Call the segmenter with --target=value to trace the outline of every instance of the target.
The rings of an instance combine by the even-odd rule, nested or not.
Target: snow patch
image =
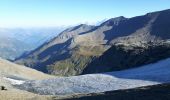
[[[11,78],[4,77],[2,78],[8,81],[13,85],[20,85],[26,82],[22,80],[11,79],[13,78]]]

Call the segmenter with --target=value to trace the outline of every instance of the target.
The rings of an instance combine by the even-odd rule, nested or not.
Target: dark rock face
[[[0,86],[0,90],[7,90],[5,86]]]
[[[169,21],[170,15],[170,10],[167,10],[160,12],[157,18],[153,23],[152,26],[153,24],[151,31],[151,35],[154,35],[163,39],[170,39],[170,25],[169,27],[170,23],[170,19]]]
[[[105,34],[105,39],[108,40],[109,43],[110,41],[119,37],[122,37],[130,35],[135,32],[135,31],[140,29],[144,27],[151,19],[150,17],[146,16],[138,16],[140,17],[136,17],[129,19],[125,19],[119,20],[119,24],[117,21],[118,24],[114,25],[116,24],[111,24],[112,22],[112,20],[110,21],[110,25],[114,26],[112,27],[113,28],[109,30],[104,32]]]
[[[101,56],[93,61],[84,69],[83,74],[96,73],[104,72],[115,71],[127,69],[141,66],[147,64],[153,63],[166,58],[170,57],[170,44],[164,43],[166,44],[157,44],[155,45],[151,43],[152,44],[149,44],[145,47],[141,47],[125,46],[119,45],[121,46],[113,46],[108,50]]]

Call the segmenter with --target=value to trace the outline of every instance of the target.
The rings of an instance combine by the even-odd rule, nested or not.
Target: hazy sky
[[[162,10],[170,8],[170,0],[0,0],[0,27],[46,27],[55,26],[68,25],[72,25],[82,23],[93,23],[106,19],[119,16],[132,17],[138,15],[142,15],[149,12]]]

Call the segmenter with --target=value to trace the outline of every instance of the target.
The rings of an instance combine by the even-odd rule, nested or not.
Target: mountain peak
[[[113,25],[117,25],[122,21],[127,20],[125,19],[128,19],[123,16],[119,16],[119,17],[112,18],[103,23],[102,25],[113,26]]]
[[[93,28],[95,26],[84,24],[79,24],[79,25],[66,29],[65,32],[69,32],[74,31],[81,28],[84,29],[89,28]]]

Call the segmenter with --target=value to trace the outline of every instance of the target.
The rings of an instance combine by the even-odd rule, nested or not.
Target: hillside
[[[91,54],[97,55],[99,54],[94,52],[98,49],[96,48],[101,48],[101,46],[97,47],[90,46],[89,47],[82,47],[76,46],[75,48],[72,38],[75,37],[83,32],[89,31],[90,30],[94,28],[94,26],[92,26],[81,24],[83,25],[80,25],[73,27],[67,29],[61,33],[55,38],[50,41],[49,42],[42,45],[38,48],[32,51],[30,54],[21,56],[17,59],[16,60],[17,63],[23,64],[33,68],[41,71],[46,72],[57,75],[62,75],[60,74],[67,75],[75,75],[81,73],[82,70],[86,63],[87,62],[89,62],[92,57]],[[90,51],[85,54],[82,53],[86,52],[89,48],[90,47],[92,51]],[[56,71],[59,69],[62,69],[58,72]],[[80,59],[79,60],[79,61],[76,60]],[[76,61],[77,63],[77,64],[75,63]]]
[[[33,79],[31,80],[37,79],[41,79],[50,78],[51,76],[35,70],[33,69],[31,69],[27,67],[15,64],[10,62],[6,60],[4,60],[0,58],[0,75],[2,75],[8,77],[17,77],[23,79]]]
[[[90,72],[85,70],[90,69],[92,64],[95,70],[99,67],[105,65],[113,65],[111,61],[105,57],[106,58],[102,64],[95,66],[94,62],[98,59],[103,58],[108,51],[107,51],[110,47],[115,48],[119,48],[114,51],[109,55],[116,54],[117,59],[119,59],[116,66],[112,66],[115,68],[105,68],[101,70],[106,71],[111,71],[124,69],[128,69],[128,66],[134,67],[140,65],[146,64],[170,57],[168,52],[167,56],[157,55],[153,56],[157,58],[147,62],[143,61],[146,55],[148,59],[152,59],[152,52],[162,50],[158,48],[160,44],[164,44],[166,42],[165,46],[165,50],[169,48],[168,44],[170,36],[169,29],[170,21],[168,20],[170,16],[170,10],[163,10],[165,11],[160,11],[146,14],[146,15],[130,18],[126,18],[122,16],[110,19],[98,26],[94,26],[82,25],[76,26],[70,29],[68,29],[61,33],[55,38],[39,47],[28,54],[20,57],[14,62],[22,64],[47,73],[57,75],[65,75],[63,76],[77,75]],[[127,62],[123,62],[123,65],[120,65],[121,61],[121,57],[125,57],[126,56],[130,56],[129,58],[133,60],[138,60],[131,64]],[[139,60],[134,58],[133,54],[144,57],[141,58],[142,62],[138,61]],[[118,50],[121,45],[123,50],[122,49],[123,54],[119,55],[120,54]],[[100,71],[93,71],[91,72],[102,72]],[[128,54],[125,52],[132,52],[133,52]],[[129,50],[130,47],[133,50]]]
[[[138,46],[128,45],[130,46],[122,45],[114,45],[109,49],[105,52],[104,51],[103,55],[95,59],[90,63],[89,62],[88,66],[84,69],[82,74],[97,73],[115,71],[122,70],[137,67],[143,65],[144,65],[156,62],[160,60],[165,59],[169,57],[170,57],[170,45],[168,41],[163,41],[159,43],[150,43],[146,44],[143,46],[142,47]]]

